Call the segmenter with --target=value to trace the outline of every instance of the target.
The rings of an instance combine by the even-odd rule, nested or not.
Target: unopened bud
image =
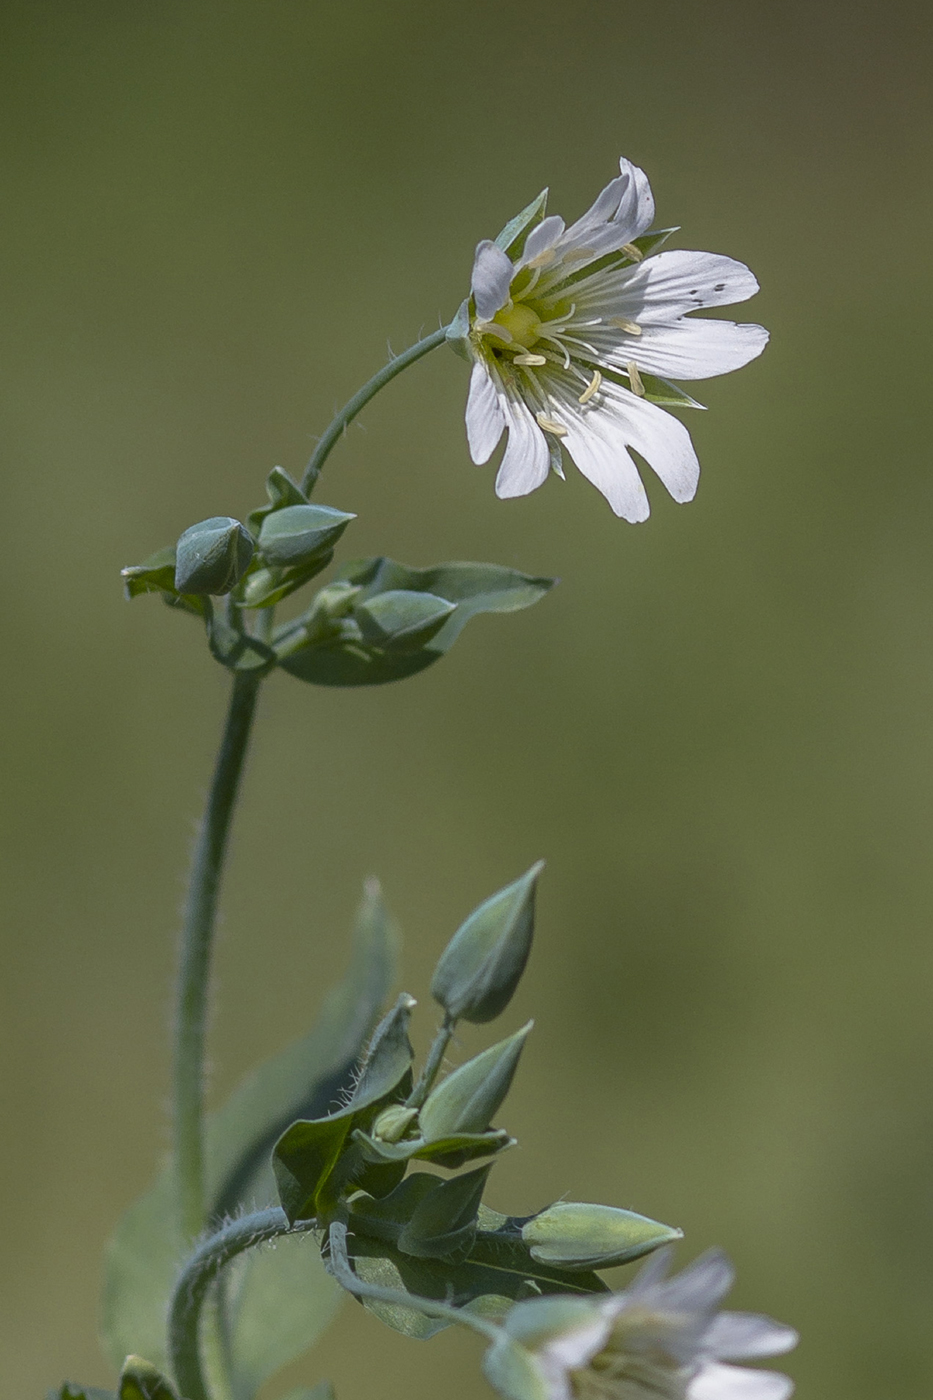
[[[497,1017],[510,1002],[527,962],[533,938],[536,884],[544,862],[539,862],[522,877],[485,901],[465,920],[438,961],[430,992],[451,1018],[484,1023]]]
[[[263,520],[259,536],[259,548],[267,564],[275,567],[298,566],[311,563],[320,556],[331,551],[354,515],[321,505],[297,504],[272,512]]]
[[[132,1355],[126,1358],[121,1373],[118,1392],[119,1400],[177,1400],[175,1390],[156,1368],[138,1356]]]
[[[229,592],[245,573],[253,557],[254,544],[248,530],[232,517],[213,517],[188,528],[179,538],[176,548],[174,584],[178,593],[222,595]]]
[[[432,593],[404,590],[389,590],[357,604],[354,613],[365,642],[383,649],[399,653],[417,651],[435,636],[456,608],[456,604]]]
[[[558,1202],[532,1218],[522,1228],[522,1237],[535,1261],[573,1271],[586,1271],[605,1268],[630,1262],[682,1237],[681,1231],[627,1210],[597,1204]]]
[[[432,1091],[420,1113],[420,1132],[428,1143],[460,1134],[481,1134],[485,1132],[508,1092],[524,1043],[533,1023],[529,1022],[520,1031],[491,1047],[455,1070]]]
[[[417,1109],[408,1107],[402,1104],[393,1104],[381,1112],[375,1120],[372,1131],[373,1137],[390,1144],[398,1143],[417,1116]]]

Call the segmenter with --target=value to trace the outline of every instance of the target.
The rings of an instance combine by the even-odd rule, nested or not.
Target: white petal
[[[718,1313],[702,1337],[702,1351],[710,1357],[729,1360],[771,1356],[784,1353],[796,1346],[799,1339],[795,1330],[762,1315],[729,1311]]]
[[[485,365],[478,360],[472,369],[466,412],[466,424],[468,440],[472,460],[480,465],[488,461],[499,441],[505,426],[505,419],[494,383]]]
[[[685,1269],[662,1285],[659,1291],[663,1297],[663,1306],[672,1310],[691,1311],[712,1310],[729,1290],[734,1282],[735,1272],[730,1260],[720,1249],[710,1249],[696,1259]],[[668,423],[675,423],[682,429],[683,425],[652,405],[644,404],[645,408],[651,409]],[[656,472],[658,467],[641,445],[633,440],[633,445],[647,457]]]
[[[637,338],[619,335],[617,348],[609,349],[610,337],[601,330],[585,332],[603,361],[618,369],[624,369],[628,361],[634,360],[640,370],[672,379],[697,380],[731,372],[742,367],[760,355],[768,343],[769,332],[757,324],[700,318],[680,320],[670,325],[642,325],[642,335]]]
[[[508,300],[510,284],[514,271],[511,261],[502,249],[490,240],[484,240],[477,245],[471,284],[478,317],[483,320],[491,320]]]
[[[644,457],[676,502],[684,503],[693,499],[698,485],[700,467],[688,430],[679,420],[659,407],[616,386],[611,400],[619,405],[617,411],[625,416],[626,441]],[[680,1280],[693,1277],[691,1271],[702,1262],[693,1265],[664,1287],[676,1288]]]
[[[702,1367],[688,1385],[687,1400],[785,1400],[793,1393],[793,1382],[782,1373],[714,1364],[709,1364]]]
[[[630,237],[626,241],[638,236],[649,229],[655,218],[655,204],[648,177],[644,171],[622,156],[620,160],[620,170],[623,175],[628,174],[631,181],[621,205],[618,218],[622,217],[623,211],[631,229]]]
[[[760,289],[756,278],[744,264],[723,255],[685,250],[675,250],[661,253],[646,259],[634,269],[629,269],[626,284],[627,298],[639,298],[641,305],[634,318],[640,320],[666,320],[698,308],[732,304],[749,299]]]
[[[496,479],[496,493],[500,498],[507,499],[528,494],[546,481],[550,467],[550,457],[547,440],[524,402],[517,398],[507,398],[503,395],[499,400],[506,415],[509,432],[507,446]]]
[[[654,203],[647,177],[642,170],[623,158],[620,162],[620,175],[608,184],[588,211],[568,229],[558,245],[561,252],[586,248],[595,257],[620,248],[648,228],[654,217]]]
[[[519,266],[524,266],[552,248],[564,232],[565,226],[563,219],[559,216],[554,215],[546,218],[529,233],[523,248]]]
[[[563,443],[580,471],[606,498],[616,515],[632,523],[638,523],[647,519],[650,511],[647,495],[636,466],[626,447],[629,436],[629,426],[626,417],[601,407],[584,414],[572,403],[566,402],[555,412],[568,431]]]

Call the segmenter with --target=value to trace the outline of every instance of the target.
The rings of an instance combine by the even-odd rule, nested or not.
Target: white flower
[[[709,1251],[677,1276],[666,1279],[671,1250],[658,1251],[625,1292],[581,1298],[558,1295],[515,1304],[504,1320],[505,1336],[488,1351],[483,1367],[491,1383],[510,1400],[787,1400],[794,1384],[784,1374],[723,1363],[781,1354],[796,1345],[798,1335],[790,1328],[756,1314],[716,1311],[719,1303],[732,1284],[735,1271],[721,1251]]]
[[[655,252],[674,229],[645,235],[654,219],[654,202],[645,172],[622,158],[620,175],[609,183],[586,214],[568,229],[558,216],[543,217],[547,190],[505,228],[497,240],[478,244],[472,276],[472,296],[462,306],[448,336],[473,364],[466,419],[471,456],[478,465],[487,462],[507,428],[508,442],[495,484],[499,497],[523,496],[544,483],[550,468],[561,474],[561,444],[582,472],[605,495],[616,514],[634,523],[648,518],[649,503],[629,447],[644,456],[676,501],[693,499],[700,468],[686,427],[656,404],[703,407],[666,379],[702,379],[735,370],[761,354],[769,335],[758,325],[687,317],[694,309],[745,301],[759,289],[753,274],[743,265],[725,256],[691,251]]]

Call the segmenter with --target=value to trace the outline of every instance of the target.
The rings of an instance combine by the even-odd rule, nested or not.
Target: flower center
[[[511,304],[497,312],[493,323],[500,325],[510,333],[513,342],[529,350],[539,339],[542,323],[539,317],[526,303]]]

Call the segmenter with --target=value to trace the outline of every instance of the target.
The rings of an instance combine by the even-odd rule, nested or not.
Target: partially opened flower
[[[490,1349],[483,1364],[488,1380],[509,1400],[785,1400],[793,1391],[792,1381],[781,1373],[727,1364],[781,1354],[797,1344],[795,1331],[758,1314],[716,1311],[735,1274],[724,1254],[711,1250],[674,1278],[666,1279],[671,1251],[659,1250],[625,1292],[586,1298],[556,1295],[516,1304],[505,1317],[505,1336]]]
[[[508,441],[495,484],[499,497],[523,496],[542,484],[552,469],[562,475],[561,448],[565,447],[582,473],[605,495],[616,514],[634,523],[649,515],[648,498],[629,448],[643,455],[677,502],[693,499],[700,468],[686,427],[657,405],[703,407],[667,379],[700,380],[739,368],[760,354],[769,336],[759,325],[687,317],[693,310],[745,301],[759,289],[753,274],[743,265],[725,256],[691,251],[655,252],[674,229],[648,235],[655,206],[646,174],[623,158],[620,175],[609,183],[586,214],[568,228],[558,216],[545,217],[546,190],[495,239],[478,244],[472,278],[472,292],[451,327],[448,338],[474,363],[466,415],[470,453],[478,465],[488,460],[506,429]]]

